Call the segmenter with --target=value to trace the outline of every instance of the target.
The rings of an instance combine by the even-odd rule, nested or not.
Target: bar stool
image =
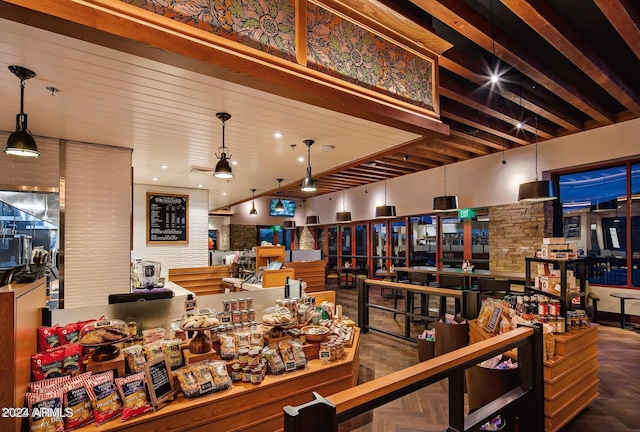
[[[438,283],[438,287],[460,290],[465,290],[465,276],[447,275],[440,275]],[[444,314],[446,311],[446,297],[442,296],[440,302],[440,314]],[[458,315],[461,311],[461,303],[459,299],[455,299],[455,307],[454,314]]]

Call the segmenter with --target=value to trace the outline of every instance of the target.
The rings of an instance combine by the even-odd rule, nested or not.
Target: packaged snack
[[[236,336],[238,349],[245,348],[249,348],[250,346],[250,333],[237,333]]]
[[[123,406],[121,420],[126,421],[132,418],[139,416],[152,410],[153,409],[148,400],[145,388],[145,374],[142,372],[122,378],[116,378],[115,381],[121,397]]]
[[[300,369],[306,367],[307,362],[307,358],[305,354],[301,343],[295,342],[291,342],[291,348],[293,352],[294,361],[296,366],[296,368]]]
[[[121,351],[125,357],[126,364],[130,373],[138,373],[144,371],[144,366],[146,361],[143,347],[139,345],[134,345],[134,346],[123,348]]]
[[[33,376],[36,381],[63,376],[64,349],[60,350],[54,350],[50,352],[43,352],[35,354],[31,356],[32,372]]]
[[[39,326],[37,331],[38,337],[38,352],[44,352],[52,348],[60,346],[60,342],[58,334],[58,325],[51,327],[43,326]]]
[[[215,391],[219,391],[230,388],[232,386],[232,382],[231,378],[228,373],[226,362],[219,361],[217,362],[212,362],[208,364],[211,373],[213,378]]]
[[[93,409],[89,395],[87,391],[87,380],[91,375],[89,372],[72,378],[62,386],[63,392],[63,406],[65,409],[65,415],[64,419],[65,431],[74,429],[94,421]]]
[[[223,334],[219,336],[220,342],[220,355],[222,359],[233,359],[237,358],[238,354],[238,349],[236,343],[236,339],[235,335],[229,335]]]
[[[64,375],[76,376],[84,372],[84,365],[82,361],[83,355],[83,348],[76,342],[64,345],[61,347],[64,351],[63,370]]]
[[[176,371],[176,374],[185,398],[192,398],[213,392],[215,389],[213,376],[206,362],[198,362],[200,363],[195,363]]]
[[[145,357],[147,362],[150,362],[164,355],[163,350],[162,344],[159,342],[152,343],[143,345]]]
[[[157,328],[144,330],[142,332],[143,340],[144,344],[148,344],[162,340],[165,338],[165,329],[160,327]]]
[[[107,421],[120,415],[122,411],[122,407],[121,400],[113,380],[113,371],[108,371],[103,373],[89,377],[87,380],[87,392],[91,401],[95,417],[96,425],[100,425]]]
[[[63,389],[58,387],[46,393],[26,393],[26,399],[28,404],[30,416],[29,419],[30,431],[35,432],[47,431],[48,432],[64,432],[64,425],[62,417],[63,411]]]
[[[278,350],[280,354],[282,359],[285,363],[294,361],[295,360],[293,352],[291,345],[291,342],[287,340],[283,340],[278,343]]]
[[[179,368],[183,366],[183,360],[180,340],[167,340],[160,342],[164,356],[167,358],[171,369],[173,370]]]
[[[66,325],[62,327],[56,327],[59,341],[60,345],[63,345],[78,342],[80,335],[80,329],[76,323],[72,323]]]
[[[58,377],[32,382],[28,385],[29,392],[36,393],[45,393],[54,388],[60,387],[70,380],[72,378],[69,376],[61,376]]]
[[[250,346],[253,347],[258,347],[262,348],[264,345],[264,333],[260,331],[254,331],[250,333]]]
[[[275,374],[279,374],[285,372],[285,365],[277,349],[277,346],[275,345],[265,346],[262,351],[263,356],[267,361],[268,368],[270,373]]]

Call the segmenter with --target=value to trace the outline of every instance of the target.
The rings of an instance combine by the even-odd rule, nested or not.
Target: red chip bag
[[[58,324],[53,327],[40,326],[37,331],[38,335],[38,352],[44,352],[52,348],[60,346],[60,342],[58,334]]]
[[[30,414],[29,419],[30,427],[30,431],[35,432],[37,431],[64,432],[64,425],[62,417],[64,413],[63,408],[63,392],[62,388],[58,388],[46,393],[27,393],[26,396]]]
[[[122,403],[120,397],[113,380],[113,372],[112,370],[87,378],[87,393],[91,401],[93,409],[96,425],[99,425],[111,419],[121,415],[122,411]]]
[[[63,376],[63,363],[65,354],[64,349],[57,349],[49,352],[35,354],[31,356],[32,373],[35,380],[39,381],[40,380]]]
[[[67,375],[76,376],[84,372],[83,355],[83,348],[77,343],[71,343],[73,344],[64,345],[63,375]]]
[[[64,422],[65,426],[65,431],[71,430],[94,421],[94,415],[91,401],[87,391],[87,383],[90,373],[86,373],[72,378],[63,385],[63,400],[65,412]]]
[[[123,408],[121,420],[126,421],[132,418],[136,417],[153,410],[151,405],[148,400],[145,388],[145,373],[141,372],[136,374],[130,375],[124,378],[116,378],[115,382],[118,388],[122,400]]]
[[[65,325],[64,327],[57,327],[57,331],[60,345],[63,345],[76,342],[79,340],[79,326],[75,323]]]

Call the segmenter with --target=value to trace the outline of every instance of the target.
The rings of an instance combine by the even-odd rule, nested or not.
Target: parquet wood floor
[[[601,323],[599,330],[599,359],[600,397],[560,431],[562,432],[640,432],[640,332],[620,329],[617,322]],[[448,405],[445,380],[444,380],[415,393],[374,410],[371,421],[358,427],[357,420],[341,427],[341,431],[352,430],[356,432],[421,432],[442,431],[447,429]],[[365,379],[379,377],[417,363],[417,349],[414,343],[398,339],[376,332],[371,332],[361,337],[361,376]],[[357,319],[357,289],[335,289],[338,304],[343,305],[343,314]],[[402,316],[395,321],[391,313],[376,311],[372,316],[372,322],[379,326],[402,332]],[[382,299],[376,291],[372,296],[389,307],[393,307],[393,300]],[[412,334],[418,334],[424,326],[412,326]],[[399,300],[398,307],[402,309],[404,300]]]

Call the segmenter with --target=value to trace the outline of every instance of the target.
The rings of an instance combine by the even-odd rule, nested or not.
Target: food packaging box
[[[342,324],[348,327],[354,327],[356,324],[353,320],[349,319],[343,319],[342,321],[341,319],[341,324]]]
[[[552,237],[548,238],[543,238],[543,245],[556,244],[562,244],[566,243],[566,239],[563,237]]]
[[[549,265],[548,263],[538,263],[537,266],[537,274],[540,276],[547,276],[550,274]]]
[[[543,244],[540,251],[542,258],[553,259],[571,259],[577,257],[577,248],[575,244],[562,243],[564,244]]]
[[[543,291],[555,291],[556,284],[560,284],[560,277],[541,276],[535,279],[538,284],[537,288]]]

